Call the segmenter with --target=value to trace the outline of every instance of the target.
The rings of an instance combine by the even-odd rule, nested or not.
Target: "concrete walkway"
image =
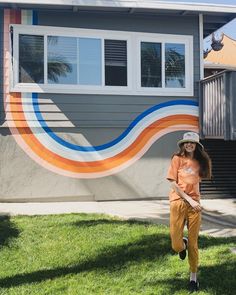
[[[125,219],[135,219],[148,221],[156,223],[168,225],[169,223],[169,204],[168,200],[150,200],[146,201],[118,201],[96,202],[74,202],[26,203],[0,203],[0,215],[40,215],[51,214],[74,213],[102,213],[119,217]],[[236,199],[211,199],[201,201],[203,208],[203,218],[201,232],[202,233],[217,237],[229,237],[236,236]]]

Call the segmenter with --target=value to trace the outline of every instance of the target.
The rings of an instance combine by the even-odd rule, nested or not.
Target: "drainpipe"
[[[199,42],[200,58],[200,79],[201,81],[204,77],[204,62],[203,53],[204,49],[203,44],[203,14],[199,14]]]
[[[203,14],[199,14],[199,55],[200,81],[203,80],[204,76],[204,67],[203,48]],[[203,88],[201,82],[199,82],[199,134],[201,139],[204,139],[203,128]]]

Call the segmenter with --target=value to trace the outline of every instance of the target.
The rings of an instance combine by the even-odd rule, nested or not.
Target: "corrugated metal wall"
[[[226,111],[225,106],[226,97],[225,90],[225,74],[219,74],[209,78],[203,81],[203,103],[202,108],[203,122],[202,131],[205,137],[213,137],[224,138],[225,128],[224,124],[225,120]]]
[[[230,71],[224,71],[209,77],[200,82],[200,87],[201,91],[200,106],[200,114],[201,136],[203,138],[215,138],[229,140],[236,140],[236,72]]]
[[[4,107],[3,104],[3,65],[4,67],[2,60],[3,62],[3,25],[4,19],[3,14],[3,10],[0,9],[0,62],[1,60],[0,65],[0,127],[3,122],[5,115],[3,112]]]

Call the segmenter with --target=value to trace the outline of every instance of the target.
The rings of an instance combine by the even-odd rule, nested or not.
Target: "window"
[[[77,76],[78,78],[77,69],[77,39],[73,37],[48,36],[47,39],[47,82],[50,84],[77,84]]]
[[[90,85],[101,85],[101,40],[97,39],[87,38],[81,38],[57,36],[47,36],[47,75],[49,84],[57,84]]]
[[[137,92],[143,93],[145,91],[147,95],[157,93],[161,95],[171,95],[175,96],[184,95],[193,95],[193,62],[192,41],[192,37],[186,36],[162,35],[155,36],[154,34],[147,34],[137,40],[136,49],[138,53],[139,66],[137,70],[137,82],[138,80]]]
[[[26,35],[20,34],[19,37],[19,83],[44,83],[44,49],[43,36],[31,35]]]
[[[144,87],[162,87],[162,79],[161,75],[162,75],[161,71],[162,67],[161,52],[161,43],[160,43],[141,42],[141,86]]]
[[[78,48],[79,56],[79,80],[78,84],[83,85],[102,85],[102,58],[101,41],[100,39],[84,38],[79,38],[79,50]]]
[[[127,86],[127,43],[126,41],[118,40],[105,40],[105,85]]]
[[[169,43],[165,44],[165,83],[166,87],[180,88],[184,88],[185,86],[185,45],[183,44],[172,44]]]
[[[39,92],[99,94],[152,95],[188,96],[193,95],[193,40],[192,36],[152,34],[145,33],[79,29],[38,26],[36,31],[34,26],[13,25],[13,46],[12,91],[29,92]]]

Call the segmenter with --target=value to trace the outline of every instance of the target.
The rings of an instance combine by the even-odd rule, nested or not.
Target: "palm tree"
[[[161,87],[161,80],[162,82],[161,73],[161,69],[162,65],[161,58],[162,60],[161,51],[161,44],[157,43],[143,42],[141,48],[141,62],[142,84],[143,87]],[[184,88],[185,84],[185,55],[180,53],[177,49],[172,46],[168,48],[166,48],[165,54],[165,78],[167,85],[167,87],[179,87],[179,85]],[[172,86],[168,85],[168,82],[173,82]]]
[[[37,35],[20,35],[19,45],[19,82],[26,83],[44,83],[44,37]],[[47,67],[48,75],[48,79],[57,83],[60,76],[65,76],[72,71],[72,66],[68,63],[63,55],[51,54],[50,58],[48,61],[48,69]],[[53,42],[57,42],[57,37],[47,39]]]
[[[182,54],[178,52],[174,49],[173,48],[169,48],[166,50],[165,57],[165,70],[166,82],[171,81],[177,80],[181,86],[182,87],[186,86],[185,85],[185,58],[184,54]]]
[[[145,87],[161,87],[161,54],[160,50],[161,50],[160,44],[156,43],[143,42],[141,48],[141,64],[142,82],[142,86]]]

